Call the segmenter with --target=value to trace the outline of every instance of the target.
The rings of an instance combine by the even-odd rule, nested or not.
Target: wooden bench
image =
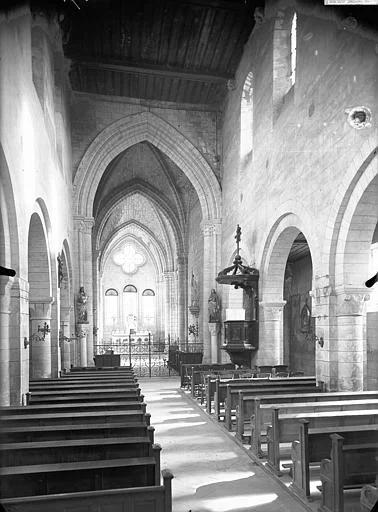
[[[0,466],[4,466],[8,467],[13,466],[87,461],[94,460],[116,459],[134,457],[145,457],[152,456],[151,448],[152,444],[149,437],[145,436],[133,437],[90,438],[84,439],[56,440],[29,442],[8,443],[0,444]]]
[[[378,499],[378,471],[377,473],[376,480],[374,485],[367,485],[362,488],[360,498],[360,502],[361,512],[371,512],[376,512],[376,509],[373,509],[375,505],[377,509]],[[378,468],[378,457],[376,457],[376,463]]]
[[[134,399],[134,400],[125,401],[103,402],[89,402],[58,404],[48,404],[50,405],[41,404],[22,406],[0,407],[0,414],[9,416],[12,415],[36,414],[40,412],[57,413],[62,412],[66,413],[71,412],[87,412],[92,411],[96,412],[100,415],[104,412],[122,410],[136,410],[140,409],[144,412],[146,412],[146,403]]]
[[[144,395],[139,394],[134,391],[123,391],[125,392],[101,393],[92,393],[94,392],[76,394],[72,394],[60,396],[56,394],[52,395],[48,395],[32,394],[28,395],[28,404],[32,405],[45,404],[56,404],[60,403],[64,404],[68,403],[69,404],[85,402],[89,402],[93,403],[98,402],[102,402],[108,400],[113,402],[118,401],[132,401],[136,400],[140,401],[144,401]]]
[[[180,382],[180,387],[184,387],[190,384],[191,380],[192,372],[195,371],[203,371],[229,369],[235,369],[235,365],[231,363],[224,363],[226,364],[218,363],[208,364],[196,363],[198,364],[190,363],[181,363]]]
[[[50,379],[30,380],[29,383],[31,387],[42,386],[47,386],[50,384],[62,384],[66,385],[70,383],[73,384],[90,384],[111,383],[115,384],[120,383],[124,383],[137,382],[137,380],[134,376],[118,377],[109,376],[109,377],[70,377],[63,377],[56,379]]]
[[[35,384],[37,385],[30,384],[29,388],[31,392],[36,391],[43,391],[47,390],[54,391],[63,391],[82,390],[103,389],[101,390],[113,389],[119,391],[125,389],[125,390],[129,389],[138,388],[139,386],[134,380],[129,383],[121,381],[118,383],[107,382],[85,383],[73,383],[65,382],[63,379],[62,382],[49,384],[50,383],[42,384]]]
[[[5,467],[0,468],[0,494],[2,498],[8,498],[35,495],[43,495],[61,493],[99,490],[129,487],[135,487],[151,485],[156,485],[160,483],[160,445],[153,445],[154,456],[150,457],[124,458],[115,459],[45,464],[39,464]]]
[[[308,420],[299,420],[299,436],[298,440],[293,441],[291,450],[293,483],[291,487],[299,496],[309,498],[310,496],[310,466],[315,464],[320,465],[321,460],[328,457],[331,451],[332,446],[330,434],[335,433],[343,436],[345,444],[356,444],[362,440],[365,443],[373,443],[378,440],[378,424],[374,425],[362,425],[342,427],[328,427],[309,429],[309,424]]]
[[[221,381],[217,379],[216,383],[214,397],[214,407],[216,418],[220,421],[221,411],[221,407],[224,403],[225,411],[228,409],[227,414],[231,415],[233,410],[236,410],[239,389],[250,389],[251,391],[258,386],[263,386],[267,389],[274,388],[294,388],[295,386],[305,388],[314,389],[316,386],[316,381],[315,377],[293,377],[295,378],[275,379],[260,379],[256,378],[250,379],[238,379]]]
[[[59,494],[53,494],[42,496],[30,496],[19,498],[2,499],[0,502],[5,509],[13,512],[75,512],[84,510],[88,512],[123,512],[127,510],[131,510],[147,512],[172,512],[171,481],[173,477],[172,473],[168,470],[162,470],[163,485],[115,489],[87,492],[82,492]]]
[[[205,395],[205,379],[208,375],[214,378],[226,379],[245,378],[251,378],[254,376],[254,372],[249,369],[212,369],[210,370],[200,371],[196,370],[192,372],[191,379],[190,388],[192,397],[199,396],[201,400],[201,403],[203,403]]]
[[[285,414],[311,412],[350,410],[357,410],[365,408],[378,408],[378,393],[372,394],[373,398],[364,398],[364,393],[355,395],[351,393],[348,395],[336,393],[314,393],[313,396],[299,393],[297,396],[290,396],[286,403],[284,398],[271,396],[271,399],[265,399],[263,405],[258,396],[255,402],[255,407],[250,419],[251,439],[251,448],[252,452],[259,456],[264,456],[261,449],[261,442],[263,437],[266,433],[267,426],[271,424],[272,416],[272,408],[279,410],[278,415]]]
[[[287,391],[294,392],[294,390],[299,393],[307,392],[318,392],[322,391],[323,387],[322,385],[317,385],[315,379],[305,380],[301,378],[284,378],[280,379],[272,379],[267,382],[262,381],[260,385],[268,390],[272,388],[276,389],[278,393]],[[239,396],[240,388],[231,385],[226,387],[226,397],[224,402],[225,410],[224,418],[226,429],[231,430],[232,428],[233,415],[236,423],[236,411],[239,404]],[[246,389],[250,389],[250,386],[245,386],[243,383],[242,388]],[[260,379],[255,379],[253,380],[257,381]]]
[[[243,379],[227,380],[223,381],[220,378],[220,383],[218,383],[219,377],[214,378],[208,375],[205,379],[205,386],[206,406],[206,410],[210,415],[212,412],[212,405],[215,400],[215,396],[217,391],[217,386],[221,384],[224,387],[231,382],[247,384],[251,382],[257,382],[257,378],[249,379]],[[269,379],[260,379],[261,382],[266,383]],[[226,389],[222,392],[224,393],[223,400],[225,399]],[[240,386],[240,389],[246,389],[246,386]],[[272,379],[274,381],[278,381],[278,379]],[[310,377],[311,379],[315,379],[314,377]],[[279,379],[281,381],[283,379]]]
[[[91,411],[87,412],[53,413],[51,414],[47,413],[15,415],[4,415],[0,416],[0,428],[14,426],[32,426],[36,427],[46,425],[54,425],[92,423],[98,423],[99,421],[103,423],[126,422],[136,422],[141,423],[146,415],[142,409],[136,410],[112,411],[102,412],[100,416],[97,412]]]
[[[70,369],[70,373],[85,373],[89,372],[100,373],[106,373],[110,372],[114,373],[119,372],[126,372],[134,369],[133,368],[132,366],[128,366],[124,365],[126,366],[112,367],[97,367],[93,366],[89,367],[71,367]]]
[[[320,512],[344,512],[344,488],[356,488],[361,487],[365,484],[374,483],[377,472],[376,458],[378,455],[378,443],[366,443],[362,440],[358,443],[350,445],[344,445],[344,438],[337,434],[332,434],[331,437],[332,442],[331,457],[322,460],[320,469],[321,491],[321,505],[319,509]]]
[[[260,408],[262,405],[286,403],[327,401],[332,400],[367,399],[372,398],[378,398],[378,391],[354,392],[324,392],[318,393],[314,392],[308,393],[298,393],[298,389],[295,394],[290,393],[279,395],[263,395],[258,396],[247,391],[239,390],[238,404],[236,408],[236,435],[240,440],[244,440],[244,433],[247,426],[251,427],[251,424],[263,426],[271,421],[271,412]],[[258,436],[254,434],[255,444],[251,447],[255,454],[259,453],[259,447],[257,442]],[[261,414],[266,412],[266,416]]]
[[[309,422],[309,428],[320,428],[346,426],[353,426],[365,424],[370,425],[378,423],[378,409],[365,410],[361,411],[338,411],[303,413],[285,414],[279,415],[279,409],[273,407],[272,412],[272,424],[267,427],[267,445],[268,451],[267,466],[275,473],[280,474],[280,444],[285,443],[291,443],[298,439],[299,431],[299,419],[307,419]]]
[[[144,421],[139,422],[105,423],[101,423],[101,417],[98,418],[98,423],[89,424],[59,425],[55,425],[39,426],[37,430],[34,426],[9,426],[2,426],[0,433],[0,442],[5,443],[28,442],[35,442],[55,440],[83,439],[96,438],[122,437],[126,436],[135,437],[147,435],[150,439],[151,443],[154,443],[154,427],[150,425],[150,415],[147,413]]]

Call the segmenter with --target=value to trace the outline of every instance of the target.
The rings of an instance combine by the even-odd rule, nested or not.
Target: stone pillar
[[[217,289],[215,279],[220,269],[221,249],[220,245],[221,227],[221,219],[209,219],[201,222],[201,229],[203,234],[204,240],[203,273],[202,298],[201,317],[199,338],[203,343],[203,363],[209,363],[211,360],[211,343],[207,312],[208,308],[208,298],[213,288]]]
[[[43,333],[38,331],[38,327],[43,328],[45,322],[50,329],[51,322],[51,310],[53,302],[53,298],[50,297],[45,299],[30,301],[30,328],[29,339],[31,354],[31,378],[51,378],[52,367],[51,366],[51,333],[45,333],[43,340]]]
[[[10,298],[11,281],[9,277],[5,276],[0,276],[0,406],[10,406],[9,361],[9,342],[10,334],[9,330],[10,310],[10,304],[11,296]]]
[[[182,255],[177,258],[178,290],[178,335],[181,343],[185,342],[188,325],[187,316],[187,278],[186,280],[187,272],[187,255]]]
[[[93,275],[92,235],[92,230],[94,223],[93,217],[74,216],[75,226],[75,230],[77,246],[77,263],[78,270],[77,274],[78,278],[78,285],[74,291],[78,293],[80,286],[84,286],[85,291],[88,296],[87,309],[88,327],[86,337],[86,346],[87,354],[86,359],[89,366],[94,366],[93,355],[94,357],[93,334],[93,304],[94,298]]]
[[[72,306],[70,307],[61,307],[61,328],[60,330],[61,338],[66,338],[70,339],[72,335],[71,330],[70,316],[73,308]],[[69,371],[71,366],[71,348],[70,344],[73,343],[66,340],[62,339],[60,343],[61,347],[61,365],[62,371],[65,369]]]
[[[337,360],[338,370],[338,390],[343,391],[360,391],[364,389],[364,379],[366,379],[366,301],[369,300],[369,295],[363,290],[347,290],[337,295],[337,310],[336,308],[338,342],[334,349],[334,360]]]
[[[175,321],[174,323],[176,309],[176,305],[174,299],[174,292],[173,288],[174,276],[174,271],[164,271],[163,275],[165,282],[165,316],[166,328],[165,330],[167,338],[168,334],[174,339],[175,331]]]
[[[88,342],[89,324],[78,324],[77,331],[77,338],[79,357],[80,361],[78,362],[78,366],[84,367],[89,366],[87,356],[88,358],[88,351],[87,346]],[[93,360],[92,365],[93,367]]]
[[[219,322],[210,322],[212,323],[208,323],[211,339],[211,363],[218,363],[219,361],[219,337],[221,325]]]
[[[287,301],[279,301],[275,302],[260,302],[260,323],[259,344],[259,348],[257,356],[257,365],[270,365],[283,364],[284,355],[283,350],[283,308]]]

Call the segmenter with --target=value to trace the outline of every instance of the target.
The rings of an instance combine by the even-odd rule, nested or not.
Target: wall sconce
[[[45,334],[51,330],[49,328],[45,321],[45,324],[43,328],[40,328],[40,326],[38,326],[38,332],[44,332],[43,336],[41,336],[36,333],[31,334],[29,338],[25,337],[24,338],[24,346],[25,350],[30,344],[30,343],[35,342],[45,341]],[[45,326],[50,330],[45,330]]]
[[[37,331],[42,333],[42,339],[44,342],[45,338],[46,334],[47,334],[51,332],[49,325],[45,322],[42,328],[38,324],[38,329]]]
[[[97,336],[97,331],[98,333],[99,328],[95,326],[93,326],[93,336]]]
[[[310,332],[305,335],[305,340],[308,342],[318,343],[321,348],[323,348],[324,344],[324,339],[323,337],[319,337],[314,333]]]

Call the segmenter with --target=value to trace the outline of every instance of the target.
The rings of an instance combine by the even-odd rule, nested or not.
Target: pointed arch
[[[89,146],[79,165],[74,181],[74,206],[75,214],[91,217],[93,212],[93,203],[98,185],[103,174],[108,165],[116,156],[138,142],[147,141],[155,146],[172,159],[185,174],[191,182],[197,193],[201,206],[203,220],[219,218],[221,214],[221,190],[217,179],[210,166],[197,148],[173,126],[151,112],[144,112],[128,116],[113,123],[98,134]]]

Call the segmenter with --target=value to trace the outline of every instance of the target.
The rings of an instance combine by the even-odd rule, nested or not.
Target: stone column
[[[187,255],[182,255],[177,258],[178,288],[178,335],[181,343],[185,342],[188,325],[187,318],[187,278],[186,280],[187,272]]]
[[[9,342],[10,334],[9,330],[10,310],[10,304],[11,296],[10,298],[11,281],[9,277],[5,276],[0,276],[0,406],[10,406],[9,364]]]
[[[335,353],[334,348],[338,343],[338,337],[336,321],[336,297],[333,291],[328,274],[324,275],[315,274],[315,288],[309,292],[312,299],[312,303],[311,307],[312,315],[315,319],[315,333],[319,341],[315,341],[315,368],[317,381],[324,381],[327,391],[336,391],[338,388],[338,376],[337,361],[334,360]]]
[[[284,356],[283,351],[283,308],[287,301],[278,301],[276,302],[260,302],[260,323],[259,344],[259,348],[257,356],[257,365],[270,365],[283,364],[283,360]]]
[[[219,322],[210,322],[212,323],[208,323],[211,339],[211,363],[218,363],[219,361],[219,337],[221,325]]]
[[[175,328],[174,321],[176,308],[176,304],[174,302],[174,289],[173,291],[174,271],[164,271],[163,275],[165,282],[165,307],[166,329],[166,338],[169,334],[173,339],[175,332]]]
[[[337,360],[338,370],[338,390],[343,391],[360,391],[364,389],[364,379],[366,379],[366,302],[369,298],[364,289],[358,290],[345,290],[341,293],[337,293],[337,310],[336,308],[338,342],[333,351],[334,360]]]
[[[43,340],[43,333],[38,331],[38,327],[43,328],[45,323],[50,329],[51,321],[51,310],[53,302],[53,298],[50,298],[30,301],[30,326],[29,341],[30,345],[32,362],[31,367],[31,378],[51,378],[52,367],[51,366],[51,333],[45,333]]]
[[[203,273],[202,298],[201,317],[199,338],[203,343],[203,363],[209,363],[211,360],[211,342],[209,329],[207,312],[208,308],[208,298],[213,288],[217,289],[215,279],[220,269],[220,265],[221,249],[220,245],[221,227],[221,219],[209,219],[201,222],[201,229],[203,234],[204,240]]]
[[[88,350],[87,346],[88,342],[89,324],[78,324],[77,331],[77,338],[79,357],[80,361],[78,362],[78,366],[84,367],[89,366],[89,362],[87,358],[88,356]],[[93,359],[92,361],[92,367],[93,365]]]
[[[75,290],[75,293],[78,293],[80,286],[84,286],[85,291],[88,296],[87,309],[88,328],[86,338],[86,346],[87,354],[86,359],[89,366],[94,366],[93,357],[94,353],[93,338],[93,304],[94,298],[93,275],[92,235],[92,230],[94,223],[93,217],[74,216],[75,225],[75,229],[77,245],[77,249],[78,285]]]
[[[66,338],[70,339],[72,334],[70,325],[70,317],[73,307],[72,306],[68,307],[61,307],[61,328],[60,332],[61,334],[61,338]],[[61,361],[61,365],[62,371],[65,369],[69,371],[71,366],[71,348],[70,344],[73,343],[66,340],[62,339],[60,343],[61,347],[61,354],[62,358]]]

